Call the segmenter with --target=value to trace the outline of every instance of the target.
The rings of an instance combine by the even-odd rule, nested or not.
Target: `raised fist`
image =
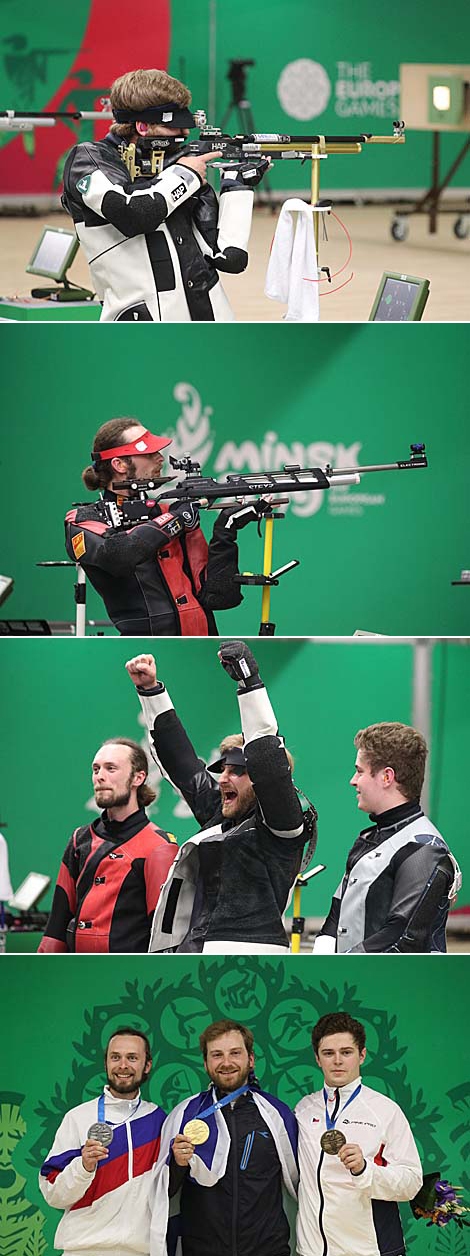
[[[238,682],[241,691],[261,687],[262,683],[259,676],[258,665],[249,647],[242,641],[223,642],[218,652],[218,655],[222,665],[231,677]]]

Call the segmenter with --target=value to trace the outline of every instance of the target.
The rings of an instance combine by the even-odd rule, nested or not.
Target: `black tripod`
[[[232,96],[221,122],[221,129],[223,133],[228,132],[230,116],[235,112],[235,133],[245,135],[251,135],[256,133],[251,102],[247,97],[246,90],[247,67],[255,66],[256,62],[250,59],[230,59],[227,77],[231,84]],[[259,192],[255,191],[255,197],[261,203],[269,205],[271,212],[275,212],[271,187],[266,174],[263,180],[264,194]]]

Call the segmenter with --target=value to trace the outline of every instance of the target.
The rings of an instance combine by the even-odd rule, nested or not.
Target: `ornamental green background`
[[[0,780],[1,821],[5,823],[14,889],[31,870],[47,873],[55,882],[64,847],[74,829],[96,818],[91,783],[91,762],[103,740],[123,734],[147,745],[140,705],[123,666],[130,656],[154,649],[159,673],[199,754],[207,763],[213,760],[222,737],[240,729],[236,686],[220,667],[216,641],[208,639],[151,642],[140,640],[3,641],[0,658],[4,734]],[[302,913],[307,916],[325,915],[344,870],[346,854],[360,830],[368,826],[368,817],[357,808],[355,795],[349,784],[355,761],[353,739],[357,729],[380,720],[412,721],[412,646],[358,643],[318,644],[300,639],[251,641],[283,735],[295,758],[294,780],[315,804],[319,813],[317,850],[312,864],[323,863],[328,867],[303,890]],[[467,802],[462,786],[468,775],[470,652],[468,643],[435,643],[432,653],[431,817],[461,865],[464,879],[458,906],[469,902],[470,864],[467,836]],[[150,779],[158,798],[149,810],[151,820],[183,841],[199,827],[153,764]],[[9,950],[36,949],[39,935],[9,935]],[[49,906],[52,890],[43,901]]]
[[[0,344],[5,419],[1,453],[1,571],[15,578],[15,590],[5,607],[8,618],[74,619],[73,569],[47,570],[36,567],[39,561],[65,559],[63,517],[73,502],[90,498],[81,482],[81,471],[89,462],[94,434],[103,422],[118,415],[134,415],[151,431],[166,432],[176,440],[173,450],[201,460],[204,474],[224,476],[232,471],[275,470],[290,462],[304,465],[389,463],[409,456],[410,442],[425,441],[429,459],[428,469],[364,475],[360,486],[295,497],[275,529],[273,568],[297,558],[301,566],[285,575],[272,593],[272,617],[281,635],[350,635],[357,629],[393,635],[466,635],[470,625],[470,588],[451,585],[468,566],[468,330],[466,326],[257,325],[219,326],[159,326],[42,326],[19,333],[5,324]],[[216,615],[219,632],[229,635],[257,634],[261,612],[260,589],[246,588],[241,607]],[[239,534],[241,570],[261,572],[263,551],[253,524]],[[88,588],[89,618],[103,618],[103,602]],[[213,517],[205,511],[201,524],[209,535]]]
[[[305,958],[299,965],[292,960],[235,958],[198,961],[195,957],[92,957],[64,960],[59,957],[11,957],[0,969],[0,988],[8,1055],[0,1096],[0,1199],[1,1235],[11,1256],[50,1254],[60,1213],[46,1206],[37,1187],[37,1172],[66,1110],[99,1094],[103,1083],[102,1053],[109,1034],[125,1023],[151,1034],[154,1064],[147,1094],[166,1109],[206,1086],[197,1040],[205,1025],[226,1016],[246,1024],[254,1031],[257,1073],[262,1087],[293,1107],[303,1095],[320,1087],[321,1075],[314,1063],[310,1040],[311,1028],[324,1012],[345,1010],[365,1024],[368,1054],[362,1073],[364,1082],[398,1102],[411,1124],[425,1171],[437,1171],[462,1188],[467,1202],[470,1194],[468,1115],[470,1100],[467,1047],[469,1026],[468,1001],[465,996],[467,958],[388,957]],[[413,1220],[407,1204],[400,1206],[409,1250],[414,1256],[464,1256],[466,1232],[450,1226],[441,1233]],[[27,1210],[36,1245],[16,1247],[17,1218]]]

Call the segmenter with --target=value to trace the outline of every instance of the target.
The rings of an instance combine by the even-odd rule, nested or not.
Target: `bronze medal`
[[[196,1118],[187,1122],[182,1131],[184,1136],[188,1138],[191,1143],[195,1146],[201,1145],[205,1143],[209,1137],[210,1131],[209,1127],[205,1121]]]
[[[90,1126],[87,1134],[87,1138],[93,1139],[99,1142],[105,1147],[109,1146],[113,1138],[113,1129],[107,1122],[96,1122]]]
[[[320,1143],[322,1150],[328,1154],[336,1155],[346,1142],[346,1137],[340,1130],[332,1129],[327,1131],[321,1136]]]

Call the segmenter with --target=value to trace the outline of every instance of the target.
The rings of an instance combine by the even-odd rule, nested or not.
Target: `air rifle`
[[[327,490],[334,486],[358,485],[363,474],[376,472],[410,470],[428,466],[424,443],[410,445],[411,456],[407,459],[384,464],[371,464],[348,468],[333,468],[328,464],[323,468],[303,468],[296,464],[288,464],[278,471],[249,474],[231,473],[221,480],[202,475],[199,463],[192,461],[188,454],[179,460],[170,456],[169,460],[173,468],[184,472],[184,477],[175,483],[175,477],[163,477],[153,480],[123,479],[113,485],[115,492],[128,492],[132,510],[127,511],[128,501],[116,507],[114,527],[134,526],[138,518],[148,518],[148,493],[152,492],[152,506],[157,502],[194,502],[202,509],[221,509],[216,504],[219,500],[225,507],[238,505],[241,498],[270,496],[281,492],[284,496],[302,492]],[[140,499],[144,513],[139,516],[135,504]],[[272,500],[271,504],[274,509],[277,502]]]

